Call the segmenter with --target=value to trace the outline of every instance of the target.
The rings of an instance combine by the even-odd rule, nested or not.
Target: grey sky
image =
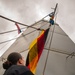
[[[12,19],[16,21],[21,22],[25,24],[30,25],[34,23],[42,18],[53,11],[53,10],[50,8],[55,7],[56,3],[58,3],[58,12],[57,16],[56,21],[59,25],[68,35],[73,41],[74,43],[75,41],[75,0],[0,0],[0,15],[2,15]],[[75,74],[74,68],[75,70],[75,64],[74,66],[75,60],[74,62],[75,57],[74,57],[71,59],[70,57],[69,60],[65,61],[66,59],[66,55],[51,52],[49,56],[51,56],[48,59],[48,63],[46,73],[50,72],[49,73],[49,74],[52,73],[51,75],[62,75],[64,74],[69,75],[73,75],[73,73]],[[15,24],[4,19],[0,18],[0,32],[8,31],[11,30],[16,29],[16,28]],[[75,47],[73,44],[71,47],[71,43],[68,42],[64,44],[60,42],[64,42],[68,40],[67,37],[65,40],[64,37],[62,37],[57,40],[56,37],[59,37],[57,36],[53,39],[56,39],[53,41],[58,42],[59,51],[60,49],[61,51],[60,47],[61,48],[66,51],[69,50],[73,51],[69,48],[73,47],[71,48]],[[0,42],[11,39],[17,36],[18,35],[17,31],[15,32],[14,32],[6,34],[0,35]],[[3,50],[9,49],[8,48],[9,44],[5,43],[6,44],[0,44],[0,57]],[[43,65],[45,61],[45,56],[47,52],[48,51],[44,51],[42,58],[42,64],[39,65]],[[41,67],[37,70],[40,70],[40,71],[38,71],[38,74],[41,70],[40,69],[44,69]],[[52,43],[54,44],[56,48],[57,47],[57,43]],[[68,47],[64,47],[66,46],[67,43],[67,46],[69,45],[69,47]],[[62,40],[63,38],[64,40],[64,41]],[[24,26],[19,26],[22,27]],[[73,50],[74,52],[74,49]],[[48,67],[49,66],[51,67]],[[67,70],[69,71],[66,71]]]

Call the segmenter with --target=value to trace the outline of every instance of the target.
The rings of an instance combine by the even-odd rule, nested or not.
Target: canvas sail
[[[74,63],[75,63],[74,59],[75,57],[68,57],[68,59],[66,59],[67,56],[73,52],[74,52],[75,46],[75,45],[65,32],[56,24],[54,26],[53,24],[50,28],[49,34],[48,35],[47,40],[45,44],[44,50],[40,59],[38,63],[37,69],[36,71],[36,75],[60,75],[60,74],[63,75],[63,74],[66,75],[70,75],[75,74],[75,70],[74,72],[75,68]],[[41,31],[39,30],[38,30],[31,28],[27,28],[21,35],[21,36],[16,39],[16,40],[8,49],[2,56],[0,60],[0,63],[2,63],[2,59],[1,61],[2,58],[6,59],[6,58],[10,53],[15,51],[21,53],[24,58],[25,56],[25,60],[28,52],[28,50],[29,46],[33,39],[34,40],[36,38],[37,38]],[[43,20],[41,21],[40,22],[36,24],[35,23],[33,27],[44,29],[47,29],[49,27],[50,23],[46,21]],[[0,73],[3,73],[2,65],[0,65]]]

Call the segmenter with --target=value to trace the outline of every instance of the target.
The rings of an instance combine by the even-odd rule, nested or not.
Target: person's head
[[[7,61],[3,63],[3,68],[7,70],[10,66],[15,65],[24,65],[25,67],[25,62],[22,57],[21,54],[20,54],[16,52],[12,52],[14,53],[10,53],[7,58]]]

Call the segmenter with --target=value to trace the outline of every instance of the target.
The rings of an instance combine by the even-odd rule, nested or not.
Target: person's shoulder
[[[18,71],[17,75],[35,75],[25,66],[20,65],[16,65],[14,66],[19,68],[18,69],[17,71]]]
[[[4,75],[14,75],[12,74],[16,75],[19,75],[26,72],[26,71],[30,71],[29,70],[26,66],[18,65],[14,65],[12,66],[6,71]]]
[[[34,75],[31,71],[27,71],[22,74],[23,75]]]
[[[20,65],[13,65],[12,68],[15,69],[13,70],[18,72],[18,74],[21,74],[27,71],[29,71],[29,70],[26,66]]]

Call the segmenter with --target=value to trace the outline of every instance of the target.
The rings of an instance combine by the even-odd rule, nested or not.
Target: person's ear
[[[18,62],[18,64],[22,64],[22,59],[19,59]]]

